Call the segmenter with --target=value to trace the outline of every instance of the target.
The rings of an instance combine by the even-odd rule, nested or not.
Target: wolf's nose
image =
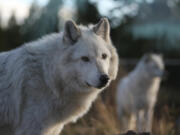
[[[102,86],[105,86],[109,80],[109,79],[108,75],[104,74],[100,76],[100,81]]]

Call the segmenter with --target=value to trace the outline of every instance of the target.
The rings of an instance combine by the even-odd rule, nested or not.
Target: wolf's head
[[[146,71],[150,76],[155,77],[162,77],[164,73],[164,64],[163,60],[162,55],[158,54],[146,54],[142,59],[142,66],[143,64]]]
[[[68,83],[77,83],[73,85],[77,85],[82,88],[96,88],[100,89],[106,87],[109,83],[110,81],[115,79],[117,74],[118,68],[118,56],[116,52],[116,50],[113,46],[110,39],[110,28],[108,20],[106,18],[102,18],[99,23],[90,27],[78,26],[72,21],[67,21],[65,25],[65,29],[64,29],[62,42],[66,48],[64,52],[63,65],[61,65],[61,69],[63,67],[61,75],[64,81],[64,79],[71,78],[70,82]]]

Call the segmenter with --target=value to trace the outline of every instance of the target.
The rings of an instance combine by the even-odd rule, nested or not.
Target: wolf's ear
[[[93,31],[98,35],[102,37],[106,42],[109,42],[110,40],[110,26],[109,22],[107,18],[103,18],[99,21],[100,22],[93,27]]]
[[[119,59],[116,49],[113,47],[111,47],[110,50],[111,54],[110,65],[109,71],[109,75],[112,80],[115,80],[117,76],[119,65]]]
[[[76,23],[71,20],[70,20],[66,22],[65,25],[63,36],[63,42],[67,44],[71,44],[71,45],[77,42],[78,38],[81,36],[81,32],[77,25],[76,24]]]

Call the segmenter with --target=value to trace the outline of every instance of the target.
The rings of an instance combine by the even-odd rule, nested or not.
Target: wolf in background
[[[76,25],[73,21],[67,21],[63,32],[48,35],[36,41],[31,42],[11,51],[0,53],[0,130],[0,134],[5,135],[58,135],[65,124],[72,122],[74,122],[88,111],[92,103],[101,91],[110,84],[111,80],[115,80],[118,69],[118,56],[116,50],[111,42],[110,35],[110,27],[107,19],[103,17],[98,24],[89,26],[90,27],[80,26]]]
[[[150,132],[151,130],[152,125],[153,113],[154,106],[156,102],[158,92],[160,85],[161,79],[164,73],[164,63],[161,55],[157,54],[147,54],[142,57],[142,58],[133,71],[129,73],[126,77],[122,79],[119,83],[116,96],[117,112],[119,119],[121,124],[122,130],[126,130],[130,129],[132,130],[136,130],[139,132]]]

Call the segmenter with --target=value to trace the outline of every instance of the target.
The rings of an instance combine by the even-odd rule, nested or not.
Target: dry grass
[[[153,126],[153,133],[156,135],[175,135],[175,120],[173,116],[171,116],[169,107],[168,106],[164,106],[160,109],[162,110],[157,111],[160,113],[156,114],[158,113],[156,112],[154,119]]]

